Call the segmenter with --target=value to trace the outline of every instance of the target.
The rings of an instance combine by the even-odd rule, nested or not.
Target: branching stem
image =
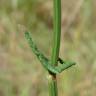
[[[51,59],[51,63],[54,67],[58,65],[58,61],[59,53],[60,45],[61,31],[61,0],[54,0],[54,28],[53,37],[54,35],[53,40],[52,55]],[[57,82],[56,75],[57,74],[53,74],[49,73],[49,78],[50,76],[49,81],[49,96],[58,96]]]

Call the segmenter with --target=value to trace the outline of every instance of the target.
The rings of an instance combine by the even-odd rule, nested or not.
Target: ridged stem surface
[[[61,0],[53,0],[54,4],[53,2],[54,8],[54,21],[53,19],[54,24],[54,28],[53,37],[54,35],[53,39],[52,54],[51,59],[51,63],[53,66],[57,66],[58,65],[58,61],[59,53],[60,45],[61,31]],[[58,96],[58,92],[57,83],[56,74],[51,74],[50,72],[49,77],[49,96]]]

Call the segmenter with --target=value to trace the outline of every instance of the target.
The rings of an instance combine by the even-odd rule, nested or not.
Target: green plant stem
[[[54,0],[54,28],[53,37],[54,35],[53,40],[52,55],[51,59],[51,63],[53,66],[57,66],[58,65],[58,61],[59,53],[60,45],[61,31],[61,0]],[[49,73],[49,96],[58,96],[58,92],[57,83],[56,74],[53,74]]]

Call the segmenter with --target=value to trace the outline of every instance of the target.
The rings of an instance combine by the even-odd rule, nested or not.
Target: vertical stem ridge
[[[59,54],[60,44],[61,30],[61,0],[54,0],[54,30],[53,37],[54,35],[53,40],[53,44],[52,55],[51,59],[52,57],[51,62],[52,64],[56,66],[57,65],[57,61]]]
[[[53,0],[54,4],[54,30],[53,34],[54,38],[53,36],[53,41],[52,52],[51,63],[53,66],[57,66],[58,64],[58,60],[57,62],[59,55],[60,44],[61,32],[61,0]],[[57,83],[56,74],[53,74],[49,73],[49,96],[58,96],[58,92]]]
[[[49,83],[48,82],[49,86],[49,96],[58,96],[57,85],[56,77],[55,79],[53,75],[49,75],[49,81],[48,79]]]

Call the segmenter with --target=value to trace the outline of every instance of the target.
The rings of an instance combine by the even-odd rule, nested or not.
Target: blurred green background
[[[34,40],[42,52],[49,58],[50,58],[51,54],[53,26],[53,0],[0,0],[0,96],[48,96],[48,85],[47,74],[48,74],[45,69],[43,69],[40,63],[31,51],[24,37],[24,32],[27,30],[31,32]],[[63,58],[67,60],[71,60],[76,61],[77,65],[58,75],[58,82],[59,96],[96,96],[96,41],[96,0],[62,0],[62,34],[60,52],[60,56]]]

